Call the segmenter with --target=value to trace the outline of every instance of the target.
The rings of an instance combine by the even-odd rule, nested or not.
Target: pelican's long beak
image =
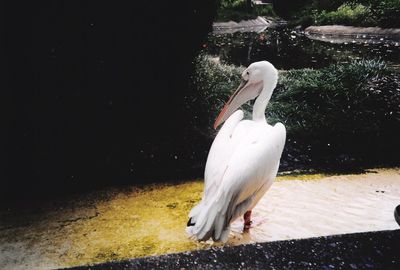
[[[242,80],[242,81],[237,89],[227,102],[218,116],[214,124],[214,129],[215,129],[226,120],[243,104],[248,101],[257,97],[260,93],[263,87],[262,81],[255,83],[251,83],[248,81]]]

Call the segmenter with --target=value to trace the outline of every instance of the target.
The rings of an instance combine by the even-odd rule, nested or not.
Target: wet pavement
[[[161,256],[111,262],[92,266],[69,268],[76,270],[91,269],[95,270],[112,269],[325,269],[400,269],[400,230],[392,230],[330,236],[297,240],[278,241],[274,242],[244,245],[233,247],[214,248],[206,250],[165,255]]]

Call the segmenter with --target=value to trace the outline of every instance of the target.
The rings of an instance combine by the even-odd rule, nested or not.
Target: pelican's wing
[[[201,211],[198,215],[194,226],[191,232],[200,240],[205,240],[212,236],[216,240],[226,240],[229,225],[234,219],[243,214],[262,196],[272,183],[276,175],[276,172],[284,145],[286,132],[282,124],[271,127],[260,128],[259,124],[256,128],[245,127],[251,131],[245,136],[243,136],[228,160],[226,168],[221,168],[223,175],[216,192],[207,198]]]
[[[230,116],[225,122],[218,133],[213,142],[208,155],[206,165],[204,179],[204,193],[201,202],[190,211],[189,216],[193,220],[190,222],[196,222],[196,217],[201,210],[208,197],[212,196],[218,189],[218,187],[222,179],[223,174],[229,160],[237,144],[237,140],[238,136],[233,137],[233,134],[237,126],[242,119],[244,115],[242,110],[238,110]]]
[[[268,189],[272,183],[276,175],[284,145],[286,137],[286,131],[283,125],[279,123],[273,127],[260,128],[258,127],[251,129],[251,134],[243,138],[239,147],[237,147],[228,164],[228,168],[225,173],[216,197],[219,198],[231,198],[230,203],[230,209],[227,210],[227,217],[229,221],[243,214],[248,209],[244,209],[244,212],[235,215],[234,212],[238,210],[237,207],[244,203],[253,205],[254,201],[260,199],[259,192]],[[233,194],[231,197],[229,194]]]
[[[238,110],[228,118],[214,140],[210,149],[207,159],[204,178],[205,178],[205,191],[204,198],[208,195],[213,193],[218,187],[220,182],[221,182],[224,171],[227,166],[228,162],[234,151],[237,145],[237,135],[233,139],[233,134],[240,121],[243,119],[243,110]]]

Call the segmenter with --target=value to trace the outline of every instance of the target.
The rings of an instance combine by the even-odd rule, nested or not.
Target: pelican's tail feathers
[[[188,216],[189,216],[189,221],[188,219],[187,225],[188,227],[193,226],[195,225],[197,220],[198,216],[202,210],[203,206],[203,201],[201,201],[201,202],[194,207],[193,207]]]
[[[192,209],[189,214],[189,218],[194,219],[195,219],[197,215],[198,216],[201,211],[201,210],[203,206],[203,201],[199,201],[201,202],[199,203],[194,207]]]
[[[214,203],[199,204],[197,209],[192,210],[195,215],[191,216],[189,221],[192,226],[188,227],[187,231],[190,235],[195,237],[198,241],[205,241],[212,237],[214,241],[226,242],[228,236],[230,231],[228,226],[226,216],[225,217],[228,204],[223,202],[222,200],[210,200]]]

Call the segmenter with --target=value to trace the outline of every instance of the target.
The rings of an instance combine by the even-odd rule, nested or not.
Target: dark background
[[[1,199],[33,197],[40,198],[68,192],[74,192],[110,184],[139,183],[149,181],[173,179],[202,174],[201,170],[194,167],[197,159],[204,159],[204,153],[193,153],[191,146],[197,139],[188,131],[192,115],[184,106],[185,96],[189,95],[188,81],[193,68],[192,62],[211,28],[216,9],[215,0],[145,1],[82,1],[8,1],[4,6],[5,29],[1,39],[3,81],[1,90],[5,119],[2,124],[0,176],[2,180]]]

